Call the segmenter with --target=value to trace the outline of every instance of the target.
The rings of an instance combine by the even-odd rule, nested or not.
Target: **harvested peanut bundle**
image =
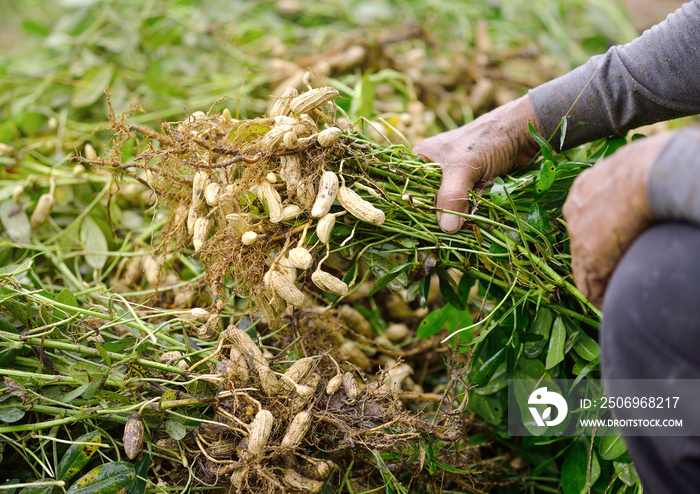
[[[432,199],[440,183],[439,166],[420,162],[402,146],[382,147],[352,131],[341,132],[333,123],[333,100],[339,92],[329,87],[298,94],[292,89],[271,103],[269,117],[234,122],[230,114],[208,115],[198,112],[177,126],[164,126],[162,142],[134,162],[159,199],[158,206],[170,208],[168,223],[162,233],[159,259],[164,260],[168,249],[187,249],[203,267],[217,313],[196,313],[180,321],[198,329],[199,339],[216,339],[223,317],[241,318],[240,326],[269,339],[264,352],[243,329],[230,325],[217,343],[179,347],[178,353],[160,355],[164,373],[175,363],[186,368],[185,377],[219,386],[213,420],[187,435],[182,445],[182,459],[197,460],[194,469],[213,485],[226,483],[255,492],[288,488],[314,492],[332,472],[334,463],[300,456],[334,449],[365,447],[384,453],[393,441],[432,433],[417,417],[399,414],[393,396],[409,385],[405,366],[383,374],[379,383],[367,377],[384,355],[368,358],[378,335],[393,352],[415,332],[414,325],[373,326],[351,307],[325,319],[317,305],[327,302],[324,293],[358,300],[371,289],[371,275],[394,292],[427,298],[429,276],[435,267],[469,269],[476,277],[521,297],[534,292],[546,303],[551,303],[549,285],[565,296],[566,282],[542,255],[524,277],[512,267],[538,257],[539,247],[522,210],[504,219],[503,204],[485,194],[470,215],[474,227],[449,236],[438,228]],[[335,369],[309,360],[328,348],[344,367]],[[274,452],[281,447],[296,451],[286,459]],[[351,327],[340,331],[332,326],[342,318]],[[324,325],[315,327],[306,313],[322,319]],[[114,123],[126,136],[134,129]],[[348,464],[340,454],[339,469],[342,473]],[[292,359],[296,361],[286,372],[281,364]],[[516,199],[523,189],[506,189]],[[284,348],[285,356],[275,355],[271,348]],[[236,297],[228,308],[224,303],[230,294]],[[161,264],[152,257],[143,266]],[[350,367],[368,384],[360,384]],[[510,223],[506,231],[498,225],[501,221]],[[488,266],[488,274],[475,266]],[[396,430],[395,438],[385,430]]]

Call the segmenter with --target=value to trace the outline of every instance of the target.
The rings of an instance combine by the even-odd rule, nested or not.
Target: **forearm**
[[[568,117],[564,150],[608,135],[623,135],[629,130],[649,123],[700,113],[700,8],[700,0],[696,0],[685,5],[662,23],[647,31],[639,38],[628,44],[611,48],[606,54],[594,57],[586,64],[563,76],[530,91],[530,99],[545,136],[556,135],[552,142],[557,148],[561,139],[555,132],[563,116]]]

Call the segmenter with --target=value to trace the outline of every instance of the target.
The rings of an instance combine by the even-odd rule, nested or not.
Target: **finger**
[[[596,282],[591,290],[591,295],[589,295],[588,299],[591,303],[593,305],[598,309],[602,309],[602,305],[605,291],[607,284]]]
[[[576,286],[587,298],[590,292],[588,282],[589,275],[587,265],[583,251],[575,238],[570,238],[570,244],[571,264],[573,279]]]
[[[572,261],[572,271],[575,284],[590,303],[599,309],[601,308],[604,294],[610,274],[604,269],[600,270],[600,264],[594,260],[589,263],[590,257],[587,253],[587,249],[579,245],[571,245]]]
[[[464,213],[468,212],[468,191],[472,189],[478,178],[474,176],[474,169],[466,165],[442,165],[442,179],[441,186],[438,192],[436,203],[436,208]],[[442,230],[448,233],[452,233],[458,231],[462,226],[464,219],[456,215],[443,212],[437,212],[438,222]]]

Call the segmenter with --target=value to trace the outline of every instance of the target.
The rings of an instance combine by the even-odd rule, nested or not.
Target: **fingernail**
[[[438,222],[441,229],[447,233],[453,233],[457,231],[461,228],[463,222],[463,218],[453,214],[443,213],[438,212]]]

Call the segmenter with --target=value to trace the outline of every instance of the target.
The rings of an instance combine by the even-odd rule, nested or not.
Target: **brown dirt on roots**
[[[208,363],[209,372],[200,374],[201,379],[213,384],[217,391],[207,417],[210,422],[189,432],[182,442],[179,460],[157,459],[159,480],[166,485],[176,485],[186,476],[182,457],[202,485],[230,485],[233,492],[318,492],[327,481],[338,486],[350,467],[349,480],[356,486],[383,486],[389,473],[405,485],[420,478],[427,485],[448,483],[467,492],[477,492],[488,484],[497,471],[489,463],[481,461],[478,449],[461,442],[459,449],[447,446],[459,442],[475,426],[451,409],[448,400],[439,404],[440,418],[427,419],[406,411],[387,385],[382,383],[393,369],[384,369],[374,378],[349,367],[341,368],[330,353],[315,354],[309,370],[294,384],[281,376],[289,364],[283,362],[287,354],[262,362],[244,353],[250,379],[242,381],[230,371],[229,349],[237,345],[223,335],[218,364]],[[261,448],[251,452],[254,423],[262,410],[271,411],[272,423],[269,434]],[[426,449],[439,442],[441,447],[431,452],[436,460],[473,475],[462,475],[446,472],[439,482],[427,472],[432,458],[426,456]],[[284,445],[295,418],[300,413],[310,414],[309,427],[292,447]],[[290,384],[274,393],[268,392],[259,373],[260,366],[274,370],[282,386]],[[179,451],[162,432],[156,442],[164,450]],[[336,389],[329,389],[329,382],[339,374],[343,374],[343,383]],[[383,460],[386,472],[378,471],[375,458],[388,454]],[[312,393],[301,395],[295,384],[302,389],[313,388]],[[290,482],[289,475],[307,485]]]

